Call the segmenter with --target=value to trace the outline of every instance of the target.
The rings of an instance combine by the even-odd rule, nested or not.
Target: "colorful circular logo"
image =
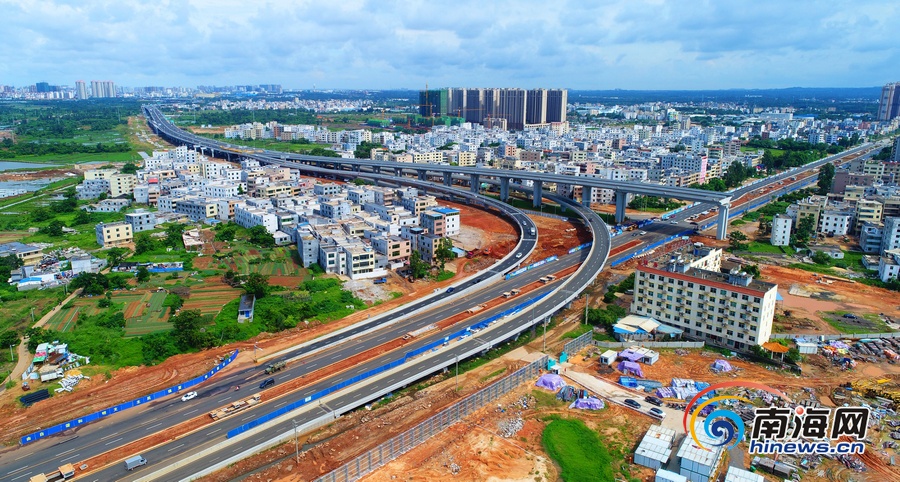
[[[698,403],[708,393],[727,388],[739,387],[764,391],[787,400],[788,398],[783,392],[758,383],[745,381],[730,381],[712,385],[701,391],[688,402],[683,418],[683,427],[685,432],[689,433],[697,446],[706,450],[711,450],[701,442],[696,431],[696,421],[699,414],[708,406],[723,407],[726,400],[736,400],[751,403],[750,399],[734,395],[723,395],[710,398]],[[706,436],[721,442],[709,444],[713,447],[724,447],[731,449],[744,439],[745,425],[738,413],[726,408],[717,408],[706,415],[706,419],[703,425],[703,430]]]

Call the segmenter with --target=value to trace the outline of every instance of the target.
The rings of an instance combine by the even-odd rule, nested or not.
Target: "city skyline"
[[[22,86],[42,81],[72,87],[78,79],[109,79],[126,86],[281,83],[286,89],[406,88],[505,85],[527,88],[612,89],[726,89],[802,87],[868,87],[895,81],[894,66],[900,58],[900,48],[891,41],[889,27],[900,19],[900,8],[885,1],[822,3],[822,7],[771,2],[737,5],[698,2],[694,9],[663,2],[610,2],[588,6],[573,3],[551,10],[541,5],[456,3],[452,5],[353,2],[336,5],[247,4],[243,2],[89,2],[74,4],[52,1],[33,4],[0,0],[9,18],[0,63],[0,84]]]

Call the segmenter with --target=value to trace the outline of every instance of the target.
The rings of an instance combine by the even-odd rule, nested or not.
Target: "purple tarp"
[[[644,356],[630,349],[626,349],[618,354],[618,357],[626,359],[633,362],[637,361],[643,358]]]
[[[556,374],[546,374],[541,376],[536,383],[536,386],[549,390],[555,391],[561,388],[566,385],[562,377]]]
[[[720,359],[715,361],[712,365],[712,369],[719,372],[729,372],[733,369],[729,362],[725,360]]]
[[[619,363],[617,367],[619,371],[643,378],[643,374],[639,364],[634,362],[628,361],[624,361]]]
[[[849,345],[843,342],[835,340],[830,342],[829,345],[838,349],[849,349],[850,347]]]
[[[574,408],[578,409],[595,410],[600,410],[605,407],[604,402],[594,397],[585,398],[577,399],[569,406],[570,409]]]

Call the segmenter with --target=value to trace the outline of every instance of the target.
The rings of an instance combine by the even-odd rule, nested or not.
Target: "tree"
[[[140,339],[142,347],[143,360],[146,365],[153,365],[162,361],[173,355],[178,354],[178,350],[172,337],[168,333],[159,332],[143,335]]]
[[[7,330],[0,334],[0,348],[8,348],[11,346],[15,347],[19,345],[21,341],[19,335],[16,331],[11,330]]]
[[[733,251],[739,251],[747,249],[747,244],[743,242],[748,239],[746,235],[739,231],[733,231],[728,235],[730,248]]]
[[[157,242],[147,233],[138,233],[134,238],[135,250],[135,254],[138,255],[154,251],[157,247]]]
[[[832,258],[828,254],[823,251],[815,251],[811,257],[814,263],[827,266],[831,264]]]
[[[137,271],[136,277],[137,281],[141,283],[145,282],[149,280],[151,276],[151,274],[146,266],[140,266]]]
[[[409,262],[410,276],[414,279],[419,279],[424,277],[427,275],[429,267],[428,264],[421,260],[421,254],[417,251],[413,251],[410,256]]]
[[[32,210],[30,215],[33,222],[41,222],[51,219],[55,216],[48,208],[44,207],[39,207]]]
[[[64,226],[61,221],[53,219],[47,226],[40,228],[40,233],[45,234],[52,237],[59,237],[64,234],[62,229]]]
[[[117,248],[110,248],[106,253],[106,257],[111,268],[118,266],[130,253],[130,250],[126,248]]]
[[[274,247],[275,243],[274,236],[267,231],[265,227],[261,225],[251,227],[248,231],[249,239],[251,243],[261,247]]]
[[[795,347],[791,347],[785,355],[784,360],[790,363],[795,364],[799,363],[802,359],[802,355],[800,354],[799,349]]]
[[[258,300],[266,296],[269,286],[268,276],[257,273],[251,273],[247,275],[243,284],[243,288],[246,293],[254,295]]]
[[[452,250],[452,242],[447,238],[442,238],[439,242],[438,247],[435,252],[435,256],[436,260],[440,263],[440,268],[442,272],[444,270],[446,261],[454,258],[455,254]]]
[[[176,223],[173,223],[166,226],[165,232],[166,234],[165,245],[174,248],[183,247],[182,235],[185,229],[184,225]]]
[[[73,225],[80,225],[91,224],[93,221],[91,214],[87,211],[83,209],[77,210],[73,221]]]
[[[827,195],[830,191],[832,187],[835,174],[835,169],[834,165],[830,163],[826,163],[821,167],[817,184],[818,188],[818,194],[823,195]]]
[[[743,271],[755,277],[760,277],[761,273],[758,265],[746,265],[742,267]]]
[[[364,141],[358,145],[354,152],[354,157],[357,159],[369,159],[371,156],[371,152],[373,148],[378,148],[383,147],[381,144]]]
[[[196,348],[207,348],[210,340],[204,331],[202,331],[204,322],[200,310],[188,310],[181,312],[170,319],[173,326],[173,335],[178,346],[184,351]]]
[[[101,295],[109,288],[110,284],[109,280],[105,275],[98,273],[92,273],[84,272],[76,276],[70,283],[70,287],[74,289],[83,288],[82,294],[86,295]]]
[[[11,272],[23,266],[23,260],[17,257],[13,253],[5,256],[0,257],[0,279],[5,280],[9,279]]]
[[[245,194],[245,189],[244,191],[243,183],[239,183],[241,184],[238,184],[238,194],[241,195]]]
[[[814,216],[802,216],[798,221],[796,230],[794,232],[794,244],[806,244],[812,237],[815,233]]]
[[[128,162],[124,164],[124,165],[120,170],[119,168],[120,173],[127,174],[134,174],[137,172],[138,168],[135,164],[131,162]]]

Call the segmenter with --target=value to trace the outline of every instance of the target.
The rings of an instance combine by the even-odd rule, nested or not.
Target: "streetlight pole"
[[[32,324],[36,323],[35,322],[34,313],[34,309],[32,306],[30,313],[31,311]]]
[[[296,463],[299,464],[299,443],[298,436],[296,420],[292,419],[292,423],[294,428],[295,442],[295,451]]]
[[[12,362],[14,360],[13,351],[14,344],[12,344],[9,346],[10,352],[10,361]]]
[[[542,352],[546,352],[546,336],[547,320],[543,320],[543,333]]]
[[[589,294],[586,290],[585,293],[585,302],[584,323],[588,325],[588,316],[589,298]]]
[[[458,361],[458,356],[457,354],[455,359],[456,369],[456,389],[457,393],[459,389],[459,381],[458,374],[459,376]]]

